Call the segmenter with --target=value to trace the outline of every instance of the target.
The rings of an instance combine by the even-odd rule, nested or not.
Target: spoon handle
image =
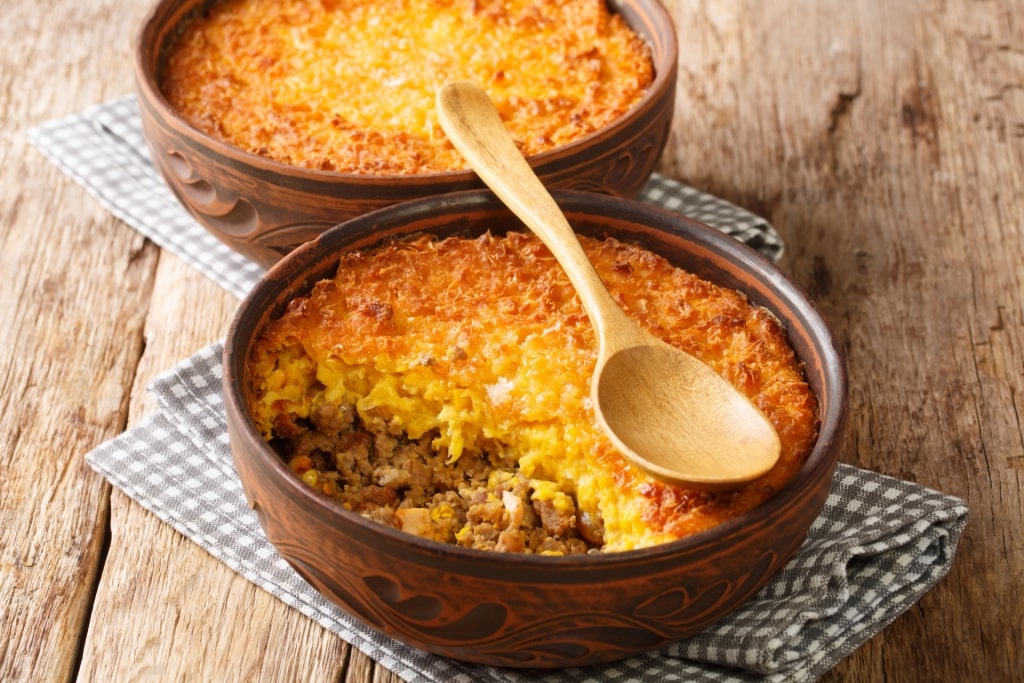
[[[636,329],[608,292],[560,208],[525,159],[506,128],[489,96],[479,86],[466,82],[457,82],[444,85],[437,94],[437,108],[440,123],[449,139],[483,181],[521,221],[541,239],[559,262],[577,291],[597,333],[602,354],[634,342],[629,338]]]

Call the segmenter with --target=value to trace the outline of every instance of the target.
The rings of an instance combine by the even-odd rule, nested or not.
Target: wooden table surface
[[[783,267],[815,298],[849,352],[852,413],[841,460],[961,496],[972,513],[951,573],[910,610],[825,676],[827,681],[1021,681],[1024,613],[1024,369],[1024,19],[1020,0],[669,0],[682,45],[675,126],[660,171],[758,212],[773,222],[788,245]],[[111,215],[26,142],[27,128],[132,91],[132,39],[149,3],[103,0],[5,0],[0,25],[0,444],[0,681],[254,680],[387,681],[397,677],[227,568],[111,486],[83,461],[87,452],[155,409],[143,388],[155,374],[224,335],[238,301]]]

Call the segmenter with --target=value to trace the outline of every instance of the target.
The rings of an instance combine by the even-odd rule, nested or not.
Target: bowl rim
[[[244,416],[241,438],[257,451],[247,450],[247,455],[269,463],[280,481],[307,504],[321,508],[328,516],[353,524],[370,534],[382,535],[391,542],[416,548],[437,558],[479,564],[498,563],[505,569],[517,567],[531,570],[562,565],[605,570],[642,562],[668,560],[681,552],[694,550],[740,532],[749,525],[770,519],[809,483],[837,465],[848,409],[848,379],[845,353],[810,297],[763,254],[734,238],[675,212],[636,200],[577,190],[552,190],[553,197],[568,210],[600,216],[627,208],[632,220],[678,223],[697,238],[698,244],[722,254],[731,262],[752,271],[756,279],[784,295],[784,300],[808,329],[810,342],[822,353],[821,372],[824,379],[822,388],[831,387],[828,402],[818,395],[819,433],[805,463],[783,487],[767,500],[728,521],[679,539],[637,549],[564,556],[552,556],[479,550],[420,538],[368,519],[315,492],[305,485],[255,430],[244,395],[246,359],[250,348],[249,339],[239,337],[244,322],[256,318],[255,332],[266,324],[266,313],[257,301],[269,291],[279,295],[301,274],[322,270],[326,262],[331,268],[342,251],[321,254],[322,242],[331,243],[359,225],[375,226],[396,219],[429,214],[439,201],[464,205],[467,209],[504,207],[489,189],[463,191],[401,202],[349,219],[292,251],[270,269],[244,298],[231,322],[223,347],[224,398],[227,410]],[[690,234],[677,236],[687,241],[695,241]]]
[[[186,130],[219,157],[245,164],[267,174],[308,177],[321,182],[345,181],[371,187],[394,185],[397,179],[414,184],[441,182],[453,184],[477,181],[477,175],[470,169],[413,174],[377,175],[315,169],[292,165],[250,152],[212,136],[194,127],[168,103],[159,86],[156,72],[149,68],[146,57],[151,50],[155,53],[154,62],[158,62],[166,44],[152,45],[147,39],[155,34],[164,9],[174,3],[193,2],[193,7],[204,0],[158,0],[143,19],[133,41],[134,78],[137,90],[145,95],[146,104],[155,107],[161,117],[175,127]],[[673,27],[661,34],[663,48],[660,60],[656,59],[654,44],[630,23],[630,27],[641,36],[648,48],[655,70],[654,79],[641,99],[625,113],[603,128],[562,146],[528,157],[532,166],[541,167],[564,159],[599,136],[615,137],[623,134],[634,115],[653,106],[666,89],[674,89],[678,68],[678,39]],[[622,15],[623,6],[640,7],[649,12],[652,25],[674,27],[671,16],[660,0],[607,0],[613,11]]]

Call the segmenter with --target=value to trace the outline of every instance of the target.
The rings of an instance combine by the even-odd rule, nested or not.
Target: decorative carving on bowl
[[[286,505],[269,514],[265,505],[253,504],[270,541],[292,567],[324,597],[370,626],[410,644],[438,654],[500,666],[537,667],[585,666],[601,661],[611,661],[665,645],[695,633],[752,597],[783,565],[797,547],[809,523],[798,515],[787,515],[774,525],[762,524],[741,535],[740,547],[754,549],[724,558],[708,552],[681,557],[678,565],[670,564],[659,573],[625,573],[566,596],[566,586],[539,578],[529,581],[529,594],[509,589],[502,578],[476,572],[452,577],[433,567],[431,554],[413,550],[389,556],[390,543],[377,548],[349,539],[344,549],[326,537],[319,543],[300,541],[309,538],[312,530],[294,522],[303,510]],[[789,540],[779,551],[764,548],[780,536]],[[257,476],[270,479],[274,474],[264,471]],[[250,484],[249,489],[258,492],[263,488]]]

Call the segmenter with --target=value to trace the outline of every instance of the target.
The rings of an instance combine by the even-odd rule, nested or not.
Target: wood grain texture
[[[274,597],[250,583],[116,490],[111,498],[110,543],[93,608],[94,619],[85,643],[80,673],[85,680],[267,680],[336,680],[349,646]],[[132,393],[129,426],[156,409],[152,397],[145,392],[145,385],[158,373],[210,343],[223,337],[237,301],[171,254],[163,254],[156,272],[155,291],[162,293],[154,297],[144,328],[146,343]],[[159,548],[159,561],[154,561],[154,548]]]
[[[114,12],[110,3],[67,3],[42,13],[33,3],[7,3],[0,27],[0,219],[0,269],[4,283],[0,301],[0,415],[0,680],[65,680],[73,677],[81,638],[89,624],[91,599],[100,569],[109,508],[109,487],[87,467],[82,457],[88,449],[123,430],[130,388],[142,342],[141,327],[149,306],[157,251],[113,218],[26,144],[25,128],[123,92],[126,81],[113,80],[117,59],[126,59],[128,52],[106,44],[129,29],[130,18]],[[99,25],[104,29],[91,40],[67,40],[68,35],[85,34]]]
[[[951,574],[906,613],[823,678],[827,681],[1014,681],[1021,677],[1024,570],[1024,190],[1024,29],[1018,0],[665,0],[678,25],[681,53],[675,127],[660,170],[768,216],[788,244],[784,267],[812,294],[847,346],[853,407],[843,460],[965,497],[972,515]],[[154,409],[143,387],[158,372],[223,335],[235,301],[116,219],[26,143],[28,127],[131,91],[131,38],[148,5],[120,0],[53,0],[44,11],[28,0],[7,0],[0,28],[0,298],[0,629],[0,680],[273,680],[396,681],[397,677],[242,579],[103,481],[82,460],[86,452]]]
[[[845,461],[964,496],[973,514],[951,576],[886,631],[835,669],[835,680],[1010,680],[1024,672],[1021,656],[1020,601],[1024,563],[1021,484],[1024,308],[1024,125],[1024,33],[1005,2],[879,2],[815,1],[674,4],[683,47],[676,131],[698,132],[680,137],[662,166],[668,174],[720,193],[769,217],[788,245],[785,267],[812,294],[847,345],[851,379],[851,426]]]

